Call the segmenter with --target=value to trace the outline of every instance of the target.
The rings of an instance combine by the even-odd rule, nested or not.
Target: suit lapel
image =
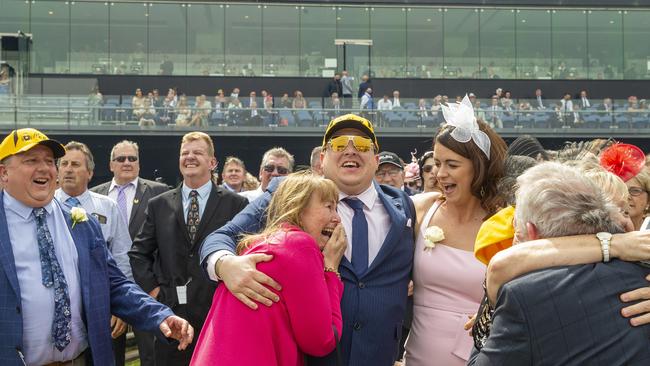
[[[222,196],[223,192],[222,193],[223,188],[216,186],[213,182],[212,187],[202,215],[200,221],[192,248],[198,243],[202,242],[202,239],[208,226],[218,207],[220,202],[220,197]]]
[[[10,239],[4,206],[4,192],[0,191],[0,265],[4,270],[17,298],[20,299],[20,291],[17,276],[14,257]]]
[[[148,187],[143,180],[139,178],[134,197],[131,213],[129,220],[129,224],[131,224],[139,211],[145,209],[144,205],[142,204],[144,196]]]
[[[174,191],[172,198],[173,202],[172,203],[175,214],[179,227],[182,232],[187,244],[191,243],[190,242],[189,231],[188,233],[185,215],[183,207],[182,198],[182,182]]]
[[[406,216],[404,213],[404,209],[401,198],[391,197],[383,193],[378,184],[374,183],[378,193],[378,198],[381,199],[382,203],[390,218],[391,225],[387,235],[376,257],[371,264],[366,273],[371,272],[376,267],[381,264],[393,249],[397,245],[400,243],[399,239],[401,233],[406,225]]]

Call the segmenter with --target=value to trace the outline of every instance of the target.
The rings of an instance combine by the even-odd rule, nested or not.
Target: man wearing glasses
[[[407,302],[407,291],[413,262],[415,211],[410,198],[401,190],[373,182],[378,166],[379,147],[371,121],[353,114],[347,114],[331,121],[324,135],[321,156],[323,175],[334,182],[340,191],[337,209],[349,244],[338,270],[344,283],[344,294],[341,302],[343,329],[339,346],[342,358],[338,364],[353,366],[376,365],[392,365],[398,356],[398,349]],[[273,306],[282,296],[281,284],[255,269],[257,262],[273,260],[270,256],[259,254],[248,256],[234,256],[237,237],[243,232],[257,232],[264,227],[263,214],[279,181],[274,180],[260,198],[251,203],[227,225],[209,235],[201,246],[201,263],[211,279],[222,280],[235,297],[254,310],[260,305]],[[308,359],[309,365],[337,365],[337,357],[335,352],[325,357]],[[278,294],[270,290],[266,286],[274,288]]]
[[[144,222],[146,217],[145,210],[150,199],[168,190],[168,185],[140,178],[139,148],[136,142],[125,140],[114,145],[111,151],[109,168],[114,175],[112,180],[91,188],[91,191],[97,193],[108,196],[118,203],[118,208],[123,218],[128,225],[129,237],[133,240]],[[138,347],[141,366],[154,366],[153,349],[154,336],[148,333],[138,331],[134,331]],[[117,366],[124,365],[125,357],[125,348],[126,334],[114,340],[114,353]]]
[[[379,154],[378,169],[375,173],[375,178],[378,183],[388,185],[398,189],[404,190],[409,196],[414,194],[405,184],[405,175],[403,162],[394,152],[384,151]]]
[[[263,194],[263,193],[267,188],[272,178],[280,176],[285,176],[293,171],[294,161],[294,157],[286,150],[280,147],[274,147],[264,153],[259,172],[260,186],[256,190],[241,192],[240,195],[244,196],[251,202]]]

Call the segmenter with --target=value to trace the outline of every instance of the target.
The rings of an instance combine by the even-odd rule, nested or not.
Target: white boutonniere
[[[86,212],[83,208],[79,207],[74,207],[71,209],[72,229],[78,223],[88,221],[88,218]]]
[[[426,229],[424,234],[425,246],[424,250],[431,249],[435,248],[436,243],[440,242],[445,239],[444,232],[440,227],[436,226],[431,226]]]

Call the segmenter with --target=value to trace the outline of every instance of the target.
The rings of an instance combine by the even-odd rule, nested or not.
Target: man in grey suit
[[[609,233],[622,231],[620,209],[605,197],[600,189],[577,169],[556,163],[545,163],[527,170],[518,180],[517,204],[515,214],[515,235],[518,242],[544,238],[582,234],[596,234],[601,241],[603,263],[556,267],[527,274],[504,285],[499,292],[489,336],[480,351],[474,350],[467,365],[650,365],[650,325],[634,327],[621,314],[622,304],[618,296],[623,292],[646,286],[645,276],[650,273],[650,269],[638,263],[609,260]]]
[[[108,196],[118,202],[118,207],[126,223],[128,223],[129,235],[133,241],[144,222],[146,217],[146,207],[150,199],[168,190],[167,185],[140,178],[139,148],[136,142],[125,140],[115,144],[111,151],[110,162],[110,169],[114,176],[112,180],[92,188],[91,191]],[[134,331],[138,345],[140,358],[142,366],[153,366],[153,335],[144,332]],[[115,340],[114,347],[116,366],[124,366],[125,350],[125,334]]]

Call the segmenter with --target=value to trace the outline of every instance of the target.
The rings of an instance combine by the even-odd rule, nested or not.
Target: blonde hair
[[[650,193],[650,172],[647,168],[643,168],[638,174],[631,179],[629,180],[636,180],[639,184],[645,191]]]
[[[338,190],[333,182],[325,178],[314,174],[310,170],[289,174],[280,185],[274,194],[267,209],[266,226],[263,232],[259,234],[245,236],[240,242],[237,247],[237,253],[240,254],[245,250],[253,243],[260,240],[266,240],[273,234],[281,230],[283,225],[287,224],[302,227],[301,214],[309,203],[313,194],[318,194],[321,201],[338,203]]]
[[[183,136],[181,144],[183,144],[199,140],[203,140],[208,146],[208,156],[214,157],[215,153],[214,146],[213,142],[210,136],[203,132],[198,131],[194,131],[188,133]]]

